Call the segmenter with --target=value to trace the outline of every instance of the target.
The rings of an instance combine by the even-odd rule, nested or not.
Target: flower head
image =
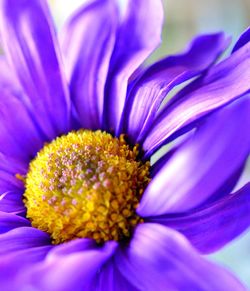
[[[217,250],[247,229],[250,223],[249,183],[230,196],[240,176],[249,153],[250,99],[248,92],[250,88],[250,34],[248,29],[240,38],[229,57],[216,64],[218,58],[228,45],[229,39],[222,33],[198,36],[183,53],[167,57],[145,68],[143,62],[159,44],[163,14],[160,0],[129,0],[125,12],[121,13],[115,0],[96,0],[81,8],[71,17],[57,37],[46,2],[42,0],[0,0],[0,27],[6,57],[1,58],[0,95],[0,225],[0,285],[3,290],[147,290],[243,290],[242,285],[229,273],[201,257],[198,252],[207,253]],[[187,80],[191,82],[164,105],[165,96],[176,86]],[[154,163],[152,157],[160,148],[172,141],[171,149]]]

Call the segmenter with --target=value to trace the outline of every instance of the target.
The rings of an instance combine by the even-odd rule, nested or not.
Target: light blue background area
[[[243,283],[250,288],[250,231],[249,231],[231,243],[222,250],[214,254],[209,256],[209,259],[214,261],[221,265],[225,266],[229,270],[236,274]]]

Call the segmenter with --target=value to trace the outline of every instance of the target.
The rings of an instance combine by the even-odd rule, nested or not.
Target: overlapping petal
[[[172,218],[165,216],[153,218],[152,221],[160,223],[175,229],[184,234],[193,245],[203,253],[209,253],[217,251],[235,238],[247,229],[250,225],[250,185],[249,183],[234,194],[229,194],[222,199],[195,211]]]
[[[22,0],[18,1],[12,0],[0,0],[0,29],[5,51],[11,62],[20,82],[30,101],[30,105],[36,113],[36,118],[45,134],[49,138],[53,138],[69,129],[69,98],[65,80],[61,69],[59,52],[57,46],[55,33],[45,1],[39,0]]]
[[[61,291],[62,290],[77,290],[75,291],[88,290],[93,278],[99,271],[102,266],[112,255],[116,247],[116,243],[111,242],[99,247],[89,240],[87,239],[82,239],[73,241],[68,244],[58,246],[51,250],[44,261],[39,264],[33,266],[33,268],[23,272],[22,280],[19,284],[30,284],[28,285],[41,290]]]
[[[9,191],[2,193],[0,196],[0,211],[7,212],[5,213],[22,214],[23,212],[23,215],[26,211],[23,201],[22,202],[23,196],[23,191]],[[9,185],[5,186],[7,187],[8,186],[9,188]]]
[[[216,192],[200,205],[207,205],[216,201],[231,193],[232,193],[239,182],[246,169],[247,163],[247,159],[245,159],[242,165],[240,165],[238,169],[237,167],[230,176],[228,176],[227,180],[224,180],[223,183],[220,188],[218,188]]]
[[[27,163],[23,163],[22,161],[14,159],[9,156],[6,156],[0,153],[0,211],[8,212],[13,213],[21,213],[25,211],[24,206],[22,200],[22,196],[24,189],[24,184],[21,180],[16,177],[17,174],[21,175],[25,175],[27,171]]]
[[[217,65],[211,68],[207,74],[196,80],[179,92],[165,108],[155,121],[143,144],[143,147],[146,152],[146,156],[150,156],[155,150],[181,133],[192,126],[201,118],[222,106],[239,97],[250,89],[250,43],[248,43],[229,57]]]
[[[25,174],[26,173],[28,168],[28,164],[27,163],[23,163],[20,159],[15,159],[9,156],[7,156],[3,154],[0,151],[0,170],[13,175],[13,176],[17,173],[21,174]]]
[[[23,182],[18,179],[15,177],[15,173],[10,173],[0,170],[0,195],[1,195],[7,192],[19,192],[23,190],[24,186]]]
[[[104,88],[111,55],[114,45],[118,20],[117,9],[114,4],[114,1],[108,0],[100,0],[89,3],[89,5],[81,7],[68,21],[60,33],[60,38],[62,51],[65,58],[66,69],[69,76],[71,96],[83,128],[96,129],[100,128],[103,114],[104,92]]]
[[[117,132],[120,126],[121,117],[125,102],[127,91],[127,87],[129,78],[134,72],[150,54],[160,43],[161,32],[163,19],[163,12],[161,0],[128,0],[125,13],[122,17],[120,26],[117,32],[117,37],[113,53],[111,58],[105,93],[104,123],[104,129],[113,132]]]
[[[140,142],[151,125],[163,100],[171,89],[179,84],[196,76],[206,69],[217,60],[218,56],[222,53],[229,43],[229,39],[222,33],[216,33],[218,34],[205,35],[199,36],[193,40],[186,51],[177,55],[169,56],[147,68],[131,90],[126,103],[124,121],[125,132],[129,132],[129,137],[132,143]]]
[[[133,283],[128,281],[121,273],[118,269],[113,261],[113,259],[110,259],[101,269],[99,273],[95,276],[91,283],[89,288],[90,290],[101,291],[107,290],[110,291],[118,291],[116,290],[123,291],[141,291],[141,288],[140,290],[133,286]]]
[[[4,254],[35,247],[43,246],[46,245],[50,245],[50,236],[47,234],[39,230],[32,227],[18,227],[18,228],[10,230],[11,231],[1,234],[0,235],[0,255],[4,255]]]
[[[198,206],[214,194],[228,179],[243,163],[249,155],[250,145],[250,136],[247,134],[250,126],[250,97],[245,97],[237,101],[226,108],[213,115],[202,125],[198,129],[188,142],[178,149],[165,166],[161,168],[159,172],[154,178],[145,191],[138,209],[138,213],[143,216],[150,216],[159,215],[176,212],[182,212]]]
[[[1,90],[7,90],[14,95],[20,96],[22,93],[22,89],[16,77],[5,56],[0,56],[0,86]]]
[[[30,222],[26,219],[22,217],[16,215],[3,212],[0,211],[0,234],[4,233],[10,230],[20,227],[30,226]]]
[[[162,291],[169,290],[214,290],[218,291],[231,290],[245,290],[243,286],[231,275],[226,271],[210,263],[204,259],[197,253],[183,236],[177,232],[169,228],[156,224],[145,223],[137,227],[136,231],[129,247],[120,250],[115,257],[117,267],[123,275],[139,289],[147,291],[156,290]]]
[[[43,140],[28,111],[23,103],[19,98],[14,96],[10,94],[9,90],[5,90],[1,88],[0,111],[0,139],[5,142],[0,142],[0,152],[13,159],[21,160],[26,166],[30,160],[36,155],[37,151],[41,148],[43,144]]]
[[[23,160],[23,166],[27,166],[30,156],[34,155],[41,147],[45,138],[39,126],[34,119],[34,113],[30,109],[28,100],[23,91],[13,71],[7,62],[6,58],[2,56],[0,59],[0,92],[1,96],[0,105],[1,111],[0,109],[1,139],[5,141],[0,144],[0,148],[1,156],[4,152],[8,156],[7,160],[13,165],[18,164]],[[14,157],[19,160],[13,160]],[[1,164],[3,162],[1,157]]]
[[[29,248],[17,251],[11,253],[7,253],[1,256],[0,265],[1,272],[0,273],[0,285],[2,290],[6,291],[21,290],[23,291],[30,290],[31,286],[23,280],[24,270],[28,270],[33,268],[35,264],[39,263],[39,262],[43,261],[48,252],[54,247],[52,246],[39,246],[37,247]]]

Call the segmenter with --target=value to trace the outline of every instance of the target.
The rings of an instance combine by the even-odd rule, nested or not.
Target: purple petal
[[[249,43],[236,52],[227,59],[210,69],[206,75],[198,79],[185,88],[174,98],[175,102],[170,102],[170,105],[165,107],[165,108],[156,120],[145,140],[143,144],[143,147],[146,152],[146,156],[150,156],[154,151],[167,142],[174,138],[178,133],[183,131],[188,125],[195,124],[194,122],[222,106],[234,100],[250,89],[250,43]]]
[[[117,13],[113,1],[105,0],[99,0],[81,8],[71,17],[60,34],[61,38],[61,46],[65,57],[65,61],[70,81],[70,85],[71,95],[82,126],[84,128],[97,129],[101,127],[104,97],[104,88],[108,70],[109,62],[114,45],[116,31]]]
[[[25,208],[22,200],[23,198],[23,192],[13,192],[9,191],[0,195],[0,211],[1,211],[14,214],[18,214],[25,213]]]
[[[18,1],[12,0],[2,0],[0,3],[0,29],[5,51],[10,60],[22,86],[30,99],[32,109],[37,113],[36,117],[44,132],[51,138],[66,131],[69,126],[69,98],[64,78],[61,72],[59,56],[55,33],[45,1],[39,0],[22,0]]]
[[[15,177],[16,176],[14,175],[19,173],[17,172],[14,174],[0,170],[0,195],[2,195],[4,193],[12,191],[17,192],[23,191],[24,189],[24,183],[20,180]]]
[[[16,77],[16,76],[9,65],[5,56],[1,55],[0,58],[0,84],[1,90],[8,90],[12,93],[16,92],[14,93],[17,93],[12,95],[19,95],[23,94],[22,89]]]
[[[213,202],[223,197],[229,193],[231,193],[235,187],[239,180],[245,168],[246,164],[247,161],[245,160],[242,165],[238,166],[240,167],[234,170],[234,171],[223,184],[216,192],[205,201],[202,203],[204,204]],[[192,135],[196,133],[192,131],[185,135],[180,137],[181,138],[180,142],[175,140],[175,145],[165,154],[152,165],[150,169],[150,174],[151,178],[154,178],[158,173],[174,155],[179,149],[179,148],[184,146],[184,143],[187,143],[191,138],[192,140]]]
[[[231,275],[223,269],[207,261],[198,254],[181,234],[169,228],[156,224],[145,223],[138,226],[134,235],[133,239],[128,247],[117,252],[115,257],[117,266],[121,273],[140,290],[146,290],[150,291],[157,290],[161,291],[170,290],[245,290],[243,286]]]
[[[116,265],[114,264],[113,260],[109,260],[102,268],[98,274],[92,281],[89,288],[90,290],[101,291],[107,291],[105,290],[112,291],[140,291],[141,289],[140,290],[133,286],[133,284],[126,279],[121,273],[118,269]]]
[[[29,283],[29,285],[40,290],[52,290],[56,291],[63,290],[90,290],[86,288],[91,283],[93,278],[98,272],[102,266],[112,255],[116,247],[116,243],[110,242],[101,247],[95,245],[87,239],[81,239],[68,243],[71,245],[60,245],[56,247],[50,252],[42,263],[33,267],[23,274],[23,281],[19,284]]]
[[[37,133],[43,140],[47,140],[48,139],[37,122],[36,119],[36,114],[32,108],[31,107],[30,101],[25,94],[23,89],[18,80],[15,73],[12,69],[10,65],[8,64],[5,56],[1,56],[0,59],[0,85],[2,98],[11,98],[12,100],[16,99],[20,102],[19,106],[23,108],[21,111],[26,111],[24,115],[29,115],[30,123],[32,123],[31,127],[35,127],[35,129]],[[16,110],[19,111],[21,110]]]
[[[10,230],[14,229],[19,227],[30,226],[30,222],[26,219],[22,217],[13,214],[5,213],[0,211],[0,234],[7,232]]]
[[[19,161],[6,156],[0,153],[0,211],[8,212],[13,213],[20,213],[25,211],[25,209],[22,201],[22,197],[24,190],[24,183],[20,180],[16,178],[16,174],[24,175],[26,174],[28,165]]]
[[[249,155],[250,145],[250,135],[248,133],[250,126],[250,97],[245,96],[227,107],[210,116],[198,129],[191,139],[180,148],[153,179],[145,191],[138,209],[138,213],[143,216],[152,216],[176,212],[182,212],[198,206],[209,198],[227,182],[228,178],[232,176],[244,162]]]
[[[128,80],[129,78],[134,72],[158,45],[160,42],[160,37],[163,19],[163,10],[161,0],[129,0],[127,4],[127,8],[125,15],[121,21],[121,25],[117,33],[117,38],[111,60],[106,87],[105,107],[104,111],[105,117],[105,129],[112,132],[117,132],[119,125],[126,97]]]
[[[27,172],[28,168],[28,163],[25,163],[19,160],[14,159],[11,157],[5,155],[0,152],[0,170],[13,175],[13,176],[17,173],[24,175]]]
[[[225,180],[222,186],[218,189],[205,201],[201,204],[201,206],[210,204],[222,198],[230,193],[234,190],[243,174],[247,163],[247,160],[245,160],[242,165],[239,166],[239,168],[235,169],[231,175]]]
[[[172,218],[165,216],[152,218],[152,221],[160,223],[175,229],[184,234],[193,245],[203,253],[209,253],[217,251],[245,231],[250,225],[250,183],[249,183],[235,193],[226,196],[222,199],[212,204],[195,211]]]
[[[170,56],[160,61],[146,69],[145,71],[133,87],[129,94],[125,109],[125,132],[128,132],[131,140],[134,143],[140,142],[144,135],[151,125],[162,102],[170,90],[179,84],[200,74],[216,61],[216,60],[229,44],[229,38],[226,38],[223,33],[216,33],[218,34],[204,35],[196,37],[184,52],[178,55]]]
[[[30,116],[23,103],[17,98],[13,96],[5,89],[0,90],[1,95],[0,102],[0,140],[5,141],[0,143],[0,152],[14,159],[20,160],[27,164],[36,154],[39,149],[43,146],[43,142],[41,137]]]
[[[23,281],[23,275],[24,271],[28,269],[32,269],[35,265],[44,260],[45,257],[52,247],[53,246],[43,246],[41,247],[35,247],[22,250],[10,253],[5,254],[0,257],[0,282],[1,290],[7,291],[20,290],[31,290],[29,284],[25,284]],[[24,283],[21,286],[20,282]]]
[[[19,227],[3,234],[0,234],[0,255],[1,255],[19,250],[41,246],[48,245],[50,244],[50,236],[45,233],[39,230],[32,227]]]
[[[245,45],[250,41],[250,27],[248,27],[241,35],[235,45],[232,51],[232,53],[236,52],[239,49]]]
[[[180,139],[175,140],[172,146],[170,146],[170,149],[153,163],[150,168],[150,177],[153,178],[157,175],[160,170],[162,169],[181,147],[183,147],[185,143],[187,143],[192,137],[194,133],[194,131],[191,131],[187,133],[179,138]]]

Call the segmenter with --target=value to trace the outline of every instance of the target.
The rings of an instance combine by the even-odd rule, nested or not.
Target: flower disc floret
[[[27,216],[31,221],[33,226],[50,234],[52,239],[56,244],[78,238],[93,238],[98,244],[110,240],[121,240],[130,236],[132,229],[142,220],[135,212],[143,192],[149,181],[149,162],[144,163],[138,160],[138,146],[130,148],[122,134],[118,139],[105,132],[97,131],[79,130],[57,138],[43,148],[31,162],[25,183],[26,188],[24,196],[24,202],[27,208]]]

